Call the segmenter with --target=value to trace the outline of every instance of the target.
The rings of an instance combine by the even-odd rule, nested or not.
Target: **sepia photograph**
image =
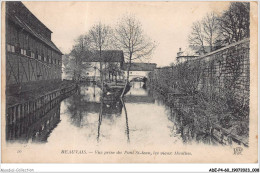
[[[1,102],[2,163],[258,163],[258,45],[258,1],[165,2],[121,1],[116,2],[56,1],[2,1],[2,15]]]

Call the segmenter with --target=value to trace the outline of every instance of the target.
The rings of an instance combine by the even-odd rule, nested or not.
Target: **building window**
[[[15,52],[15,48],[12,44],[11,47],[11,52]]]
[[[7,51],[10,52],[11,52],[11,45],[7,44]]]
[[[27,56],[30,57],[31,57],[31,51],[28,49],[26,53]]]
[[[42,59],[40,55],[38,55],[38,60],[41,60]]]
[[[24,55],[28,55],[26,53],[28,52],[24,49],[21,49],[21,54]]]
[[[32,51],[31,53],[31,57],[34,58],[35,58],[35,55]]]
[[[15,52],[15,47],[12,45],[7,44],[7,51],[10,52]]]

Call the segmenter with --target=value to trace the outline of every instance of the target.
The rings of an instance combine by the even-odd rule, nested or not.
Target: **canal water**
[[[187,120],[176,113],[174,108],[171,108],[164,103],[164,98],[159,93],[148,88],[141,82],[133,82],[130,90],[123,99],[111,97],[102,97],[100,88],[92,84],[82,84],[74,94],[64,100],[55,107],[52,113],[39,121],[45,121],[40,129],[34,130],[40,125],[36,123],[26,130],[26,142],[39,142],[50,146],[68,144],[75,146],[79,143],[87,146],[92,145],[98,146],[105,145],[137,145],[141,146],[156,145],[166,146],[176,144],[184,144],[203,143],[213,145],[217,144],[212,137],[198,131],[193,122]]]

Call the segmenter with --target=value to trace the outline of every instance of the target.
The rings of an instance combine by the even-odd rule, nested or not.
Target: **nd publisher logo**
[[[234,148],[234,155],[242,155],[243,148],[241,147],[238,147]]]

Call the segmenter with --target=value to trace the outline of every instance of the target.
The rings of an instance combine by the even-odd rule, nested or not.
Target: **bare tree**
[[[72,75],[76,74],[74,72],[74,67],[75,69],[74,64],[75,63],[72,63],[71,59],[69,55],[70,54],[66,54],[62,56],[62,62],[64,66],[63,73],[65,74],[65,78],[67,79],[71,79],[75,77]]]
[[[249,30],[250,22],[250,14],[249,16],[250,8],[250,3],[248,2],[231,2],[229,9],[225,11],[219,19],[219,24],[221,32],[220,31],[221,34],[224,38],[224,42],[229,44],[241,40],[250,36],[250,28]]]
[[[218,23],[217,16],[216,14],[212,12],[213,13],[209,13],[200,21],[196,21],[198,22],[193,23],[191,34],[189,36],[189,43],[192,48],[193,46],[193,49],[201,49],[205,54],[206,50],[206,46],[208,46],[210,47],[210,51],[213,51],[213,48],[215,45],[219,31],[218,33]]]
[[[206,42],[210,47],[210,51],[213,51],[213,47],[215,42],[216,42],[218,31],[218,22],[217,17],[215,13],[209,13],[211,14],[207,14],[205,18],[204,18],[202,22],[203,26],[204,36]]]
[[[205,53],[205,36],[203,32],[203,26],[200,21],[198,21],[194,23],[193,22],[191,34],[189,36],[189,43],[191,46],[192,47],[200,47]]]
[[[95,25],[91,28],[89,32],[88,37],[89,38],[92,45],[93,49],[98,50],[99,54],[100,62],[100,75],[102,90],[103,92],[104,86],[103,68],[102,66],[103,66],[102,60],[103,62],[102,51],[110,47],[112,43],[112,39],[111,41],[112,35],[112,29],[108,26],[100,23],[96,25]]]
[[[89,45],[89,40],[85,39],[85,37],[84,35],[80,35],[75,41],[75,43],[70,53],[69,54],[64,56],[64,60],[65,70],[64,70],[67,75],[72,76],[73,79],[77,81],[80,80],[81,77],[88,65],[83,63],[85,58],[86,52],[88,52],[90,48]]]
[[[115,30],[115,41],[117,48],[121,49],[124,53],[127,56],[125,57],[128,62],[127,73],[127,84],[129,81],[129,72],[132,62],[136,60],[141,60],[148,57],[148,56],[152,54],[152,53],[155,48],[155,43],[153,42],[147,37],[144,34],[141,23],[133,16],[124,16],[121,20],[120,18],[118,25]]]

